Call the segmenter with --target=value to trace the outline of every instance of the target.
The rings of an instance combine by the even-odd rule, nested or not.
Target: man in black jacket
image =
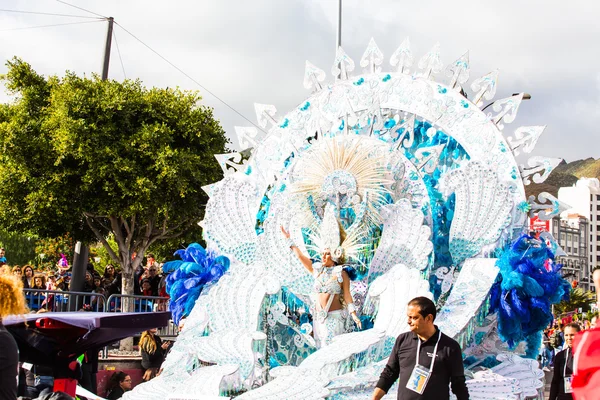
[[[402,333],[397,339],[387,364],[380,377],[372,396],[373,400],[380,400],[399,377],[398,394],[398,399],[407,400],[448,400],[450,396],[449,391],[449,384],[458,400],[468,400],[469,396],[465,378],[460,345],[454,340],[440,332],[434,324],[436,313],[435,304],[429,299],[425,297],[418,297],[408,302],[407,313],[410,332]]]
[[[564,341],[565,349],[556,354],[554,364],[554,372],[551,385],[549,400],[572,400],[573,398],[571,391],[571,380],[573,373],[573,340],[576,335],[581,329],[577,323],[570,323],[564,327]]]

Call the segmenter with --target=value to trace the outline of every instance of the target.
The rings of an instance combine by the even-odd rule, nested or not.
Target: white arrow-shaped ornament
[[[522,153],[531,153],[535,146],[539,138],[547,126],[524,126],[516,129],[514,133],[514,137],[508,137],[507,140],[512,151],[515,157]]]
[[[239,145],[242,150],[246,149],[250,147],[256,147],[257,144],[255,139],[258,132],[256,128],[252,127],[245,127],[235,126],[234,129],[235,130]]]
[[[345,52],[340,45],[337,50],[335,59],[334,64],[331,71],[335,78],[344,80],[348,79],[348,73],[354,70],[354,62]]]
[[[421,75],[426,79],[430,79],[431,75],[438,73],[442,70],[443,64],[440,59],[440,46],[438,42],[419,62],[418,65],[419,69],[423,70]]]
[[[307,90],[313,88],[317,91],[322,89],[322,86],[320,82],[323,82],[326,76],[326,73],[308,61],[306,61],[304,78],[303,85]]]
[[[268,105],[256,103],[254,105],[258,123],[262,128],[266,128],[268,122],[275,126],[277,125],[277,121],[274,118],[277,111],[275,105]]]
[[[499,129],[503,129],[503,124],[499,124],[501,120],[505,123],[510,123],[514,121],[516,117],[518,110],[523,98],[524,93],[520,93],[520,94],[506,98],[495,101],[492,107],[493,111],[499,113],[491,119],[497,125]]]
[[[410,47],[410,42],[408,37],[402,43],[395,51],[392,55],[390,59],[390,63],[393,67],[397,67],[397,72],[406,74],[413,63],[413,56]]]
[[[498,76],[498,70],[495,70],[477,79],[471,84],[471,88],[476,94],[473,101],[479,108],[482,104],[482,98],[490,100],[495,96],[496,92],[496,87]]]
[[[223,171],[225,176],[227,176],[241,170],[246,166],[247,160],[242,161],[242,155],[239,153],[227,153],[225,154],[215,154],[214,156],[217,160]]]
[[[543,183],[554,169],[563,161],[559,158],[552,158],[536,156],[528,159],[526,168],[523,164],[519,166],[524,185],[528,185],[531,184],[531,178],[536,183]]]
[[[535,202],[535,196],[530,196],[528,200],[530,207],[530,217],[537,215],[540,220],[548,220],[571,208],[571,206],[559,200],[552,195],[546,192],[543,192],[538,195],[539,204]]]
[[[462,55],[462,56],[447,67],[446,74],[449,77],[451,77],[450,86],[452,88],[460,91],[461,85],[468,81],[470,74],[469,54],[468,51]]]
[[[417,169],[423,169],[424,172],[429,173],[433,173],[439,162],[439,157],[447,144],[440,144],[440,145],[425,147],[417,149],[414,154],[417,160]],[[425,156],[424,154],[429,154]]]
[[[372,37],[361,59],[360,64],[362,68],[368,67],[370,73],[378,72],[379,68],[376,67],[381,65],[383,61],[383,54],[377,45],[374,39]]]
[[[414,142],[414,135],[415,115],[411,114],[405,117],[404,120],[398,129],[404,129],[402,133],[399,137],[397,141],[398,145],[397,148],[403,146],[408,149],[412,147]]]

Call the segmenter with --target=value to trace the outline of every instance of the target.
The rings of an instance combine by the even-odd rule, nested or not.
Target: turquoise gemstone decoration
[[[289,119],[287,118],[285,118],[283,122],[280,126],[280,128],[287,128],[289,124]]]
[[[522,201],[517,205],[517,209],[522,212],[524,213],[528,213],[531,209],[531,205],[526,201]]]
[[[304,103],[300,108],[301,111],[307,111],[311,104],[308,101]]]
[[[391,79],[391,75],[390,74],[386,74],[383,78],[382,81],[385,82],[389,81]]]
[[[354,85],[359,86],[363,84],[364,82],[364,78],[360,77],[362,78],[358,79],[355,83],[354,81]]]

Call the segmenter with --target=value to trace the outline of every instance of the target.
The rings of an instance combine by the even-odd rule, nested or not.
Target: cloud
[[[600,156],[600,146],[591,146],[600,120],[597,81],[600,53],[592,50],[600,33],[600,25],[595,21],[600,5],[587,2],[530,1],[506,0],[500,3],[465,0],[460,2],[424,1],[417,2],[345,0],[343,12],[343,47],[358,62],[370,38],[374,37],[386,56],[384,67],[389,68],[389,57],[405,37],[409,36],[416,59],[422,56],[438,41],[441,45],[441,60],[448,64],[469,49],[472,68],[471,80],[496,68],[501,69],[497,99],[522,91],[531,93],[533,99],[523,103],[517,120],[505,128],[508,135],[520,125],[549,125],[534,154],[574,159]],[[85,0],[75,4],[102,14],[114,16],[115,20],[249,119],[255,121],[253,102],[274,104],[282,116],[310,94],[301,86],[306,59],[328,72],[334,58],[337,2],[316,0],[192,1],[167,2],[134,0],[107,0],[100,2]],[[105,22],[19,31],[0,31],[0,56],[6,59],[18,54],[43,74],[62,74],[68,69],[80,74],[100,73],[106,28]],[[235,125],[250,124],[155,55],[117,26],[115,30],[127,78],[139,78],[148,86],[177,86],[201,91],[205,104],[214,107],[216,116],[231,136]],[[0,13],[0,28],[70,22],[75,19]],[[75,14],[85,13],[58,3],[37,0],[23,2],[12,0],[4,8]],[[114,44],[109,77],[116,79],[124,78]]]

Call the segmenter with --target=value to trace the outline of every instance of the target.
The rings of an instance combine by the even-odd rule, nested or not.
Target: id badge
[[[428,380],[430,375],[430,371],[424,367],[417,364],[414,368],[409,378],[406,388],[415,392],[422,395],[428,382]]]
[[[570,377],[564,377],[564,387],[565,393],[572,393],[572,376],[568,376]]]

